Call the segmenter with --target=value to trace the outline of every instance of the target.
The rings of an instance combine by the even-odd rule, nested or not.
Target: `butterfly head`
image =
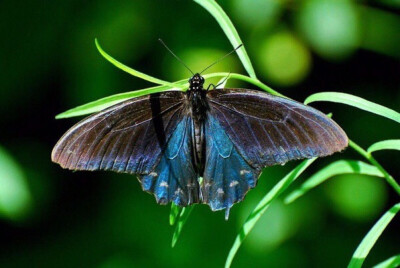
[[[203,77],[198,73],[195,73],[189,80],[189,85],[190,83],[189,89],[195,91],[202,90],[203,88],[204,81],[205,81]]]

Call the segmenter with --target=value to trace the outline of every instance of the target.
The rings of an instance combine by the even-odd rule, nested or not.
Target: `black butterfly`
[[[285,163],[290,160],[325,156],[344,149],[348,143],[348,139],[344,131],[332,120],[317,110],[292,100],[249,89],[221,89],[207,90],[203,89],[204,79],[198,72],[189,79],[190,88],[185,92],[170,91],[129,99],[88,117],[69,129],[55,146],[52,153],[52,160],[65,168],[76,170],[109,170],[137,175],[143,189],[156,197],[157,203],[166,204],[171,201],[180,206],[186,206],[196,203],[207,203],[213,211],[225,209],[227,214],[234,203],[240,202],[251,188],[255,188],[259,175],[264,167]]]

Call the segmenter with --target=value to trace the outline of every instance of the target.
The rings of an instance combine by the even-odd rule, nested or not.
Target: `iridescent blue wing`
[[[241,201],[249,190],[254,187],[261,170],[251,166],[240,153],[216,118],[212,115],[209,115],[206,120],[205,128],[206,146],[206,160],[201,189],[203,202],[208,204],[214,212],[216,210],[226,209],[226,217],[228,217],[230,207],[235,203]]]
[[[187,142],[187,131],[191,131],[187,126],[187,112],[184,108],[184,93],[176,91],[170,91],[131,99],[115,105],[89,117],[83,120],[68,130],[55,146],[52,153],[52,160],[64,168],[76,170],[109,170],[126,173],[137,174],[142,183],[144,190],[154,193],[158,202],[163,203],[175,199],[182,205],[196,198],[193,193],[197,190],[188,191],[188,183],[196,179],[192,166],[185,165],[182,169],[186,174],[177,174],[177,161],[186,161],[190,162],[189,151],[182,152],[187,144],[176,149],[174,144]],[[170,181],[164,182],[167,172],[175,172],[178,180],[174,183]],[[180,189],[175,198],[175,185],[182,185]],[[194,184],[193,189],[198,185]],[[173,158],[172,154],[177,154]]]
[[[215,209],[230,208],[234,202],[242,200],[248,189],[255,186],[255,182],[263,167],[279,164],[283,164],[290,160],[330,155],[335,152],[343,150],[347,145],[348,141],[346,134],[335,122],[317,110],[294,101],[257,91],[244,89],[225,89],[221,90],[212,90],[207,93],[209,104],[208,118],[210,118],[208,125],[208,136],[219,137],[221,142],[208,143],[207,146],[213,146],[223,150],[232,144],[231,156],[225,157],[223,161],[226,166],[232,165],[231,169],[218,178],[218,182],[214,179],[220,172],[212,168],[214,159],[223,158],[223,153],[218,156],[211,154],[206,166],[207,173],[204,177],[205,183],[213,181],[219,185],[210,192],[205,188],[203,195],[208,196],[210,200],[216,202]],[[224,192],[217,199],[213,192]]]
[[[191,138],[192,128],[192,121],[190,117],[186,116],[179,123],[174,131],[158,164],[149,174],[140,176],[143,189],[154,194],[158,203],[165,204],[171,201],[180,206],[186,206],[200,201],[199,192],[198,176],[193,167],[192,160],[192,142]]]

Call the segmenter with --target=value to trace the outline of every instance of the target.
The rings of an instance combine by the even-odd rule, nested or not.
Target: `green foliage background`
[[[304,0],[300,1],[254,1],[238,0],[218,2],[229,16],[218,17],[218,6],[212,1],[99,1],[81,2],[72,1],[4,1],[0,3],[1,55],[0,65],[2,86],[0,93],[1,128],[0,135],[0,205],[1,267],[69,267],[78,266],[101,267],[136,267],[223,266],[236,236],[249,214],[257,205],[268,209],[264,215],[257,214],[258,221],[235,258],[232,267],[321,267],[341,267],[347,265],[359,244],[364,241],[354,254],[351,265],[358,268],[381,232],[381,236],[364,263],[367,267],[389,259],[381,267],[389,267],[399,261],[400,246],[398,206],[399,198],[394,180],[389,186],[389,178],[399,179],[399,120],[398,113],[400,106],[399,46],[400,42],[400,7],[396,1]],[[228,87],[241,86],[271,90],[268,85],[282,94],[301,101],[313,93],[325,91],[345,92],[387,107],[375,106],[347,95],[312,95],[307,102],[327,113],[332,111],[334,118],[356,143],[344,153],[317,160],[291,185],[298,171],[309,165],[311,161],[266,169],[257,186],[242,203],[234,206],[229,222],[223,221],[223,213],[213,213],[205,206],[196,206],[187,220],[175,248],[170,247],[173,230],[169,225],[169,207],[157,205],[151,196],[142,192],[139,183],[132,176],[100,172],[92,173],[64,171],[50,162],[49,155],[53,145],[75,120],[54,121],[54,115],[76,106],[110,95],[146,88],[154,85],[116,70],[99,55],[93,41],[97,36],[106,52],[135,70],[163,79],[156,84],[185,79],[190,75],[156,42],[160,36],[193,70],[200,70],[231,49],[238,39],[238,35],[228,31],[234,25],[224,24],[230,18],[240,35],[248,54],[230,58],[213,67],[212,72],[248,73],[253,79],[232,75]],[[361,108],[387,117],[381,117],[343,104],[325,103],[310,103],[318,99],[332,102],[337,97],[353,106],[356,100]],[[274,194],[289,186],[285,199],[276,199]],[[372,143],[391,139],[395,140],[378,143],[365,152]],[[211,74],[208,83],[221,79]],[[194,2],[201,4],[215,16],[218,22],[203,8]],[[292,203],[285,205],[306,192],[304,196]]]

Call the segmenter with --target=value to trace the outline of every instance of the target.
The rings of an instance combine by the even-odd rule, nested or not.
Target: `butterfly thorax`
[[[200,176],[204,172],[205,149],[204,124],[208,108],[208,105],[206,97],[206,91],[203,89],[204,79],[201,75],[195,74],[189,81],[190,86],[187,92],[188,96],[190,112],[192,119],[193,124],[192,129],[192,140],[194,155],[194,164]]]

